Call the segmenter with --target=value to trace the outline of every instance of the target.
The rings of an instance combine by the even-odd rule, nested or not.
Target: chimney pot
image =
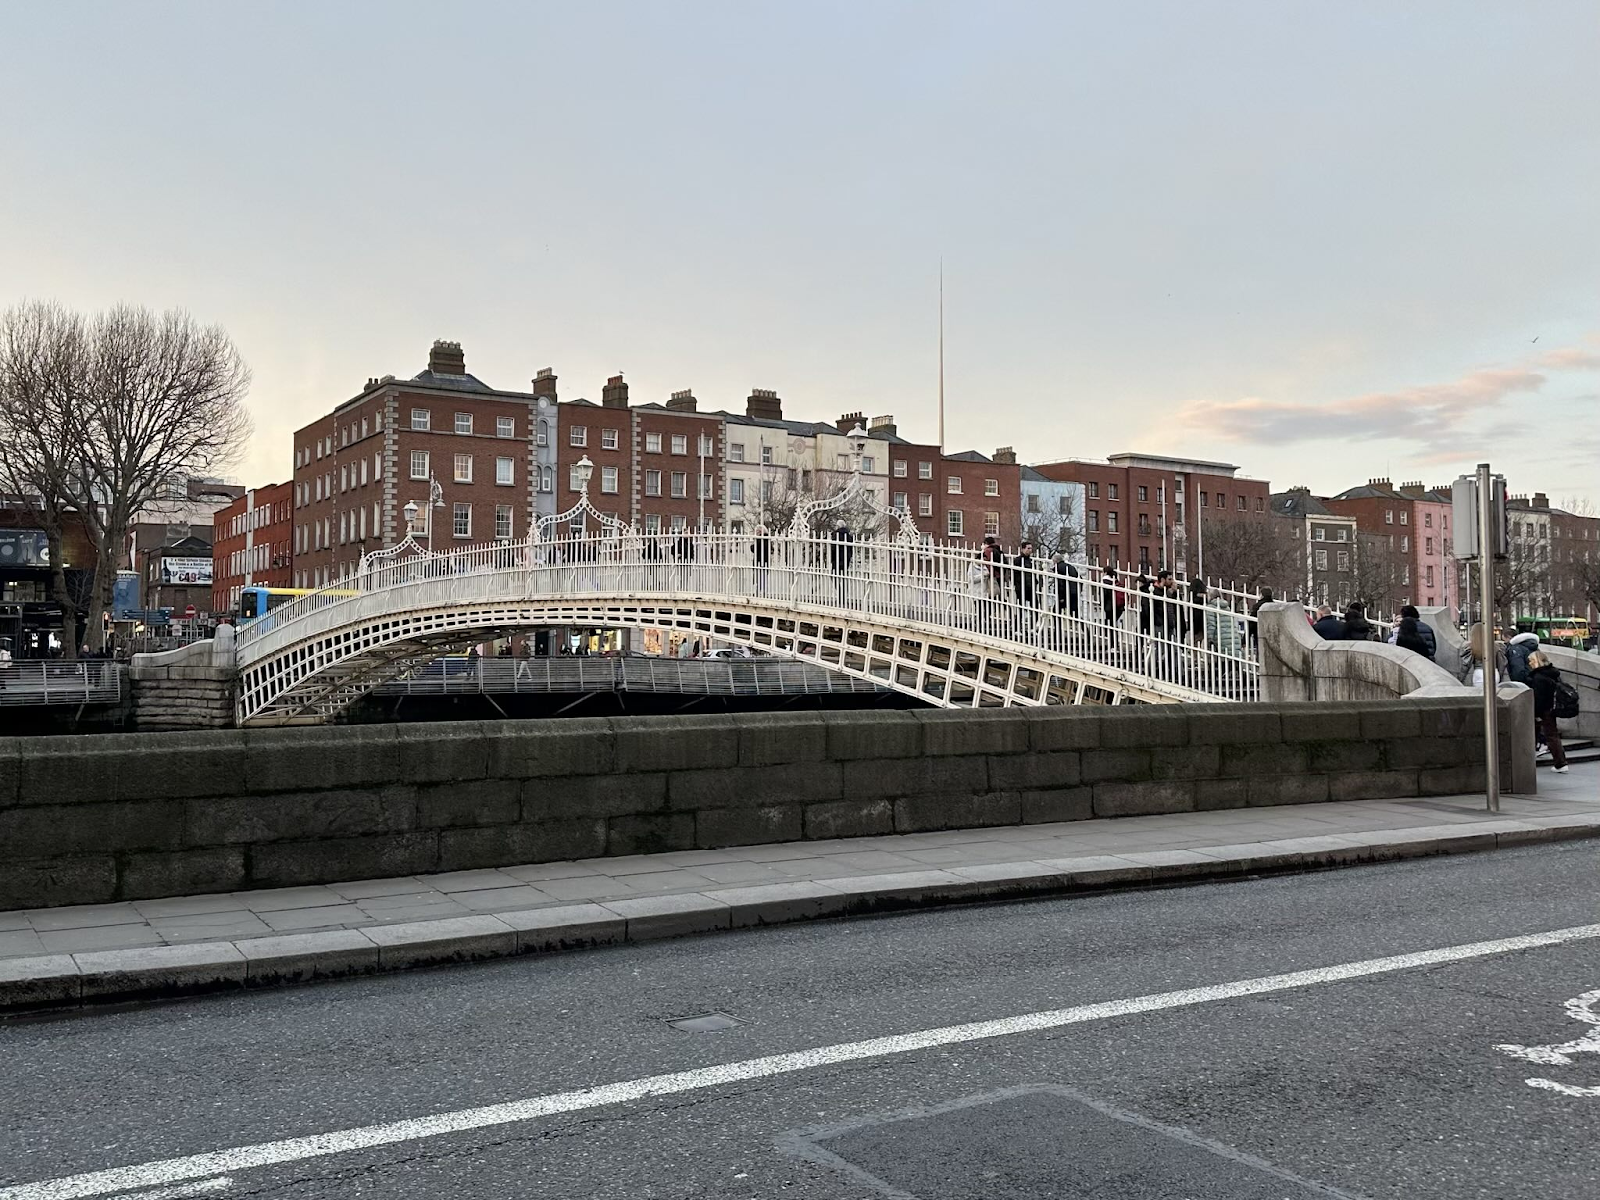
[[[1016,453],[1013,447],[1008,446],[998,448],[993,455],[993,461],[999,464],[1015,465],[1017,461]]]
[[[666,408],[672,411],[693,412],[697,410],[697,401],[689,388],[671,393]]]
[[[628,397],[628,386],[624,381],[623,377],[620,373],[609,378],[602,391],[602,407],[609,408],[621,408],[625,409],[629,406]]]
[[[858,425],[864,425],[865,419],[861,412],[842,414],[835,423],[838,430],[842,433],[848,433]]]
[[[436,339],[431,349],[428,362],[429,373],[451,375],[465,375],[466,371],[463,352],[460,343]]]
[[[538,369],[532,383],[532,394],[538,397],[547,397],[553,401],[557,399],[557,378],[550,367]]]
[[[780,398],[774,390],[753,388],[747,400],[746,416],[752,419],[767,420],[782,420],[782,407]]]

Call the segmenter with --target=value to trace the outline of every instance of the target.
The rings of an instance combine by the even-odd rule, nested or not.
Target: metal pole
[[[1492,622],[1489,618],[1487,600],[1493,593],[1494,552],[1496,541],[1491,526],[1493,518],[1493,484],[1489,464],[1484,463],[1477,466],[1478,536],[1478,559],[1480,571],[1480,596],[1483,600],[1484,618],[1482,622],[1484,731],[1486,750],[1485,767],[1487,811],[1494,812],[1500,811],[1499,796],[1500,789],[1496,697],[1495,648]]]

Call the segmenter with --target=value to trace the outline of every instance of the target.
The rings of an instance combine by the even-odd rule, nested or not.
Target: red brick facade
[[[292,587],[292,544],[294,524],[293,485],[290,481],[249,490],[213,516],[213,582],[212,611],[217,614],[238,613],[240,590],[245,586]]]
[[[1020,533],[1021,515],[1020,467],[1015,463],[999,462],[975,452],[953,455],[942,454],[937,446],[892,441],[889,445],[889,504],[908,509],[921,532],[930,534],[938,541],[976,545],[987,535],[996,535],[1007,550],[1015,550]]]

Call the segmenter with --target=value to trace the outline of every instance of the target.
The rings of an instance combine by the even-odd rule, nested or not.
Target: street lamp
[[[586,500],[590,482],[595,466],[586,454],[573,466],[573,473]]]
[[[852,468],[854,473],[859,474],[862,468],[864,448],[869,436],[865,429],[858,423],[846,436],[851,446]]]
[[[429,482],[429,510],[423,533],[427,546],[428,552],[432,553],[432,509],[444,507],[442,487],[434,476],[430,475]],[[416,533],[416,520],[420,510],[415,499],[408,501],[402,508],[407,522],[408,536],[414,537]]]

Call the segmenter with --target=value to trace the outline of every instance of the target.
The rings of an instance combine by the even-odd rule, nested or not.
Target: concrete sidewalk
[[[1563,777],[1541,770],[1538,797],[1504,796],[1499,815],[1486,813],[1482,796],[1295,805],[664,853],[292,888],[0,913],[0,1012],[291,982],[921,905],[1013,898],[1335,866],[1600,834],[1600,764],[1582,764]]]

